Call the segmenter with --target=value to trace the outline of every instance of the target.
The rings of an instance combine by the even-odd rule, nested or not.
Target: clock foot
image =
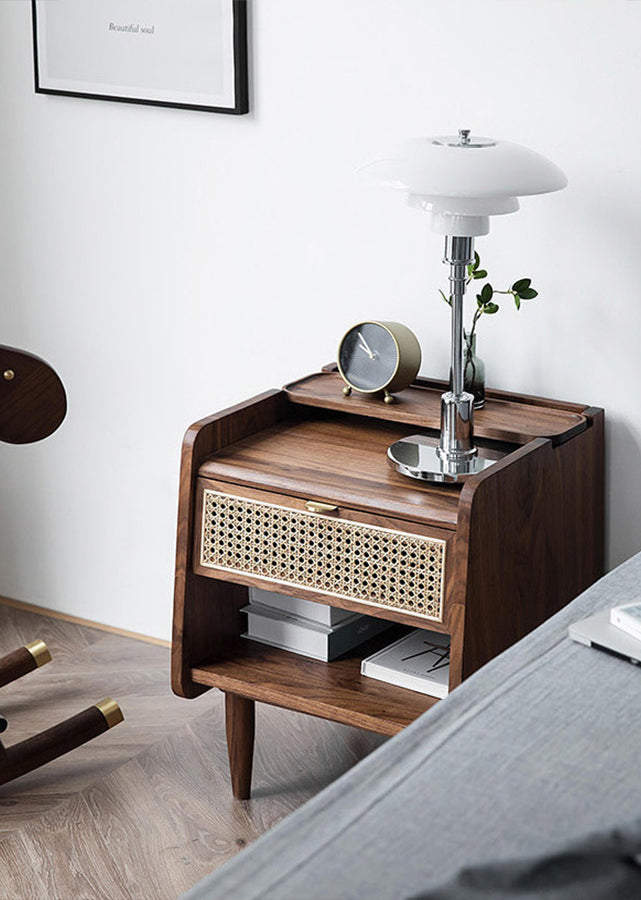
[[[344,395],[346,396],[350,396],[352,392],[352,388],[346,385],[342,390]]]
[[[393,395],[387,391],[385,391],[384,394],[384,402],[389,405],[395,402],[395,399]]]

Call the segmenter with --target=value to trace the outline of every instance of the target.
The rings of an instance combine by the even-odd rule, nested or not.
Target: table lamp
[[[474,260],[474,238],[489,233],[489,217],[513,212],[519,209],[518,197],[560,190],[568,184],[564,173],[548,159],[529,149],[510,142],[471,136],[469,130],[461,129],[456,136],[428,137],[406,142],[393,152],[370,161],[360,169],[371,181],[405,191],[409,205],[430,212],[432,231],[445,236],[445,262],[450,264],[451,308],[451,356],[450,389],[441,397],[441,433],[438,442],[427,436],[417,435],[398,441],[389,448],[388,457],[398,471],[411,477],[440,482],[458,482],[481,471],[496,460],[474,445],[474,397],[464,390],[463,305],[468,266]]]

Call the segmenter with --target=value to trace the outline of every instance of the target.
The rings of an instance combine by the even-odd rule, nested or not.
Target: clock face
[[[350,386],[361,392],[373,392],[383,390],[392,380],[399,366],[399,347],[391,333],[379,323],[367,322],[355,326],[344,336],[339,348],[339,367],[342,375]]]

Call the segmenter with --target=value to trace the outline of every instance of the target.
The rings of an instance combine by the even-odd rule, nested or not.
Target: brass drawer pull
[[[315,501],[306,501],[306,509],[311,512],[329,514],[339,512],[339,507],[337,506]]]

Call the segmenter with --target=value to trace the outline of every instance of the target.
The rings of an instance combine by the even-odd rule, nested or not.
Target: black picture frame
[[[198,110],[207,112],[240,115],[249,113],[247,18],[247,0],[211,0],[224,6],[230,4],[228,23],[231,27],[231,32],[220,36],[228,50],[226,63],[227,67],[222,75],[227,87],[225,101],[221,103],[202,102],[202,96],[190,103],[188,97],[137,96],[104,90],[83,89],[82,73],[78,72],[78,89],[70,87],[66,79],[60,85],[60,79],[52,78],[48,70],[46,53],[43,53],[43,40],[49,52],[51,42],[47,33],[47,22],[42,4],[48,0],[31,0],[32,14],[35,92],[41,94],[50,94],[174,108]],[[114,31],[140,34],[141,24],[137,23],[138,31],[134,32],[135,25],[113,27]],[[64,0],[57,0],[53,7],[58,15]],[[188,7],[180,0],[175,0],[183,12]],[[134,14],[139,0],[131,0],[131,7]],[[74,32],[73,40],[81,40],[82,36]],[[136,91],[136,87],[127,87],[127,91]],[[163,93],[160,89],[149,93]],[[74,1],[68,0],[69,6]],[[139,93],[146,93],[143,88]]]

